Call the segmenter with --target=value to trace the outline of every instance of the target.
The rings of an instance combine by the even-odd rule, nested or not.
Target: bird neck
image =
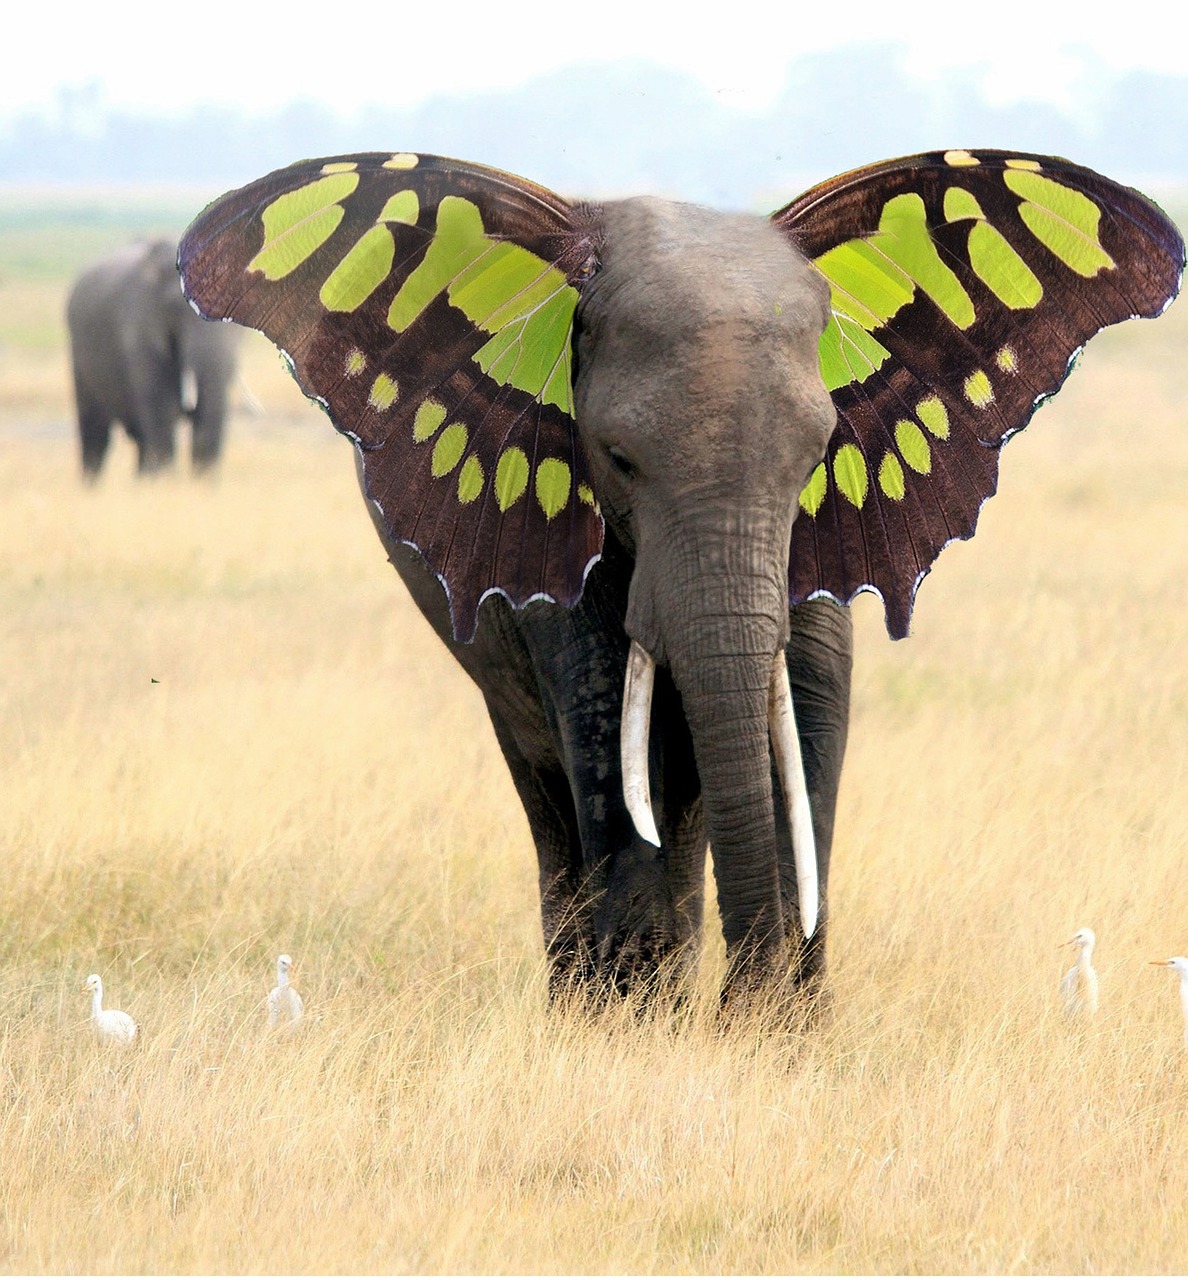
[[[96,988],[92,993],[92,1017],[97,1018],[102,1014],[102,988]]]
[[[278,987],[282,988],[286,988],[290,985],[288,973],[278,969],[277,980]]]
[[[1080,948],[1077,958],[1077,966],[1083,974],[1091,971],[1092,966],[1091,962],[1093,949],[1092,945],[1086,944]]]

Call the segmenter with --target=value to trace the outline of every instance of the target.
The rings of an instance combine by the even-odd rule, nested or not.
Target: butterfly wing
[[[833,316],[821,340],[821,370],[837,408],[838,424],[825,457],[802,492],[791,541],[790,594],[793,604],[823,594],[848,603],[859,591],[874,590],[883,599],[889,633],[896,638],[907,635],[916,589],[947,542],[972,537],[981,505],[996,489],[999,449],[1062,384],[1079,349],[1099,329],[1127,318],[1158,315],[1177,293],[1184,265],[1184,241],[1164,213],[1138,193],[1064,160],[996,151],[948,151],[886,162],[855,171],[818,186],[773,215],[773,220],[830,282]]]
[[[447,588],[455,637],[470,640],[483,597],[501,591],[517,606],[537,597],[573,604],[602,545],[602,524],[573,424],[569,345],[578,288],[594,268],[596,211],[571,206],[545,189],[499,171],[432,156],[366,154],[303,161],[216,200],[188,229],[178,250],[183,289],[201,314],[258,328],[282,348],[304,393],[324,405],[336,427],[355,441],[362,455],[364,486],[392,537],[416,547]]]

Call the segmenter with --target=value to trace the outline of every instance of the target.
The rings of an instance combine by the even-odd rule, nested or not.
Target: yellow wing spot
[[[325,174],[298,188],[281,193],[262,210],[260,218],[263,228],[263,245],[246,267],[249,272],[259,271],[270,281],[282,280],[313,255],[331,237],[345,215],[341,202],[355,191],[359,183],[359,175],[353,172]]]
[[[942,401],[936,395],[924,398],[916,404],[916,414],[919,420],[932,435],[940,439],[947,439],[950,431],[949,421],[947,411]]]
[[[833,469],[834,479],[840,492],[857,508],[861,509],[868,491],[869,480],[865,457],[855,444],[847,443],[839,447],[833,459]]]
[[[978,166],[981,162],[967,150],[951,150],[945,152],[943,158],[948,165],[956,167]]]
[[[344,372],[346,377],[353,378],[363,372],[366,366],[366,358],[360,349],[354,348],[348,354],[344,363]]]
[[[966,219],[984,220],[985,216],[983,210],[973,194],[961,187],[951,187],[946,190],[943,201],[944,216],[948,223]]]
[[[931,470],[931,452],[927,439],[916,423],[905,418],[895,423],[894,432],[897,446],[904,460],[916,473],[929,474]]]
[[[536,469],[535,489],[538,502],[547,519],[551,520],[565,507],[568,501],[572,480],[571,467],[561,459],[549,457],[542,460]]]
[[[376,222],[398,222],[409,225],[415,225],[419,216],[419,198],[413,189],[405,189],[396,193],[388,199]]]
[[[520,499],[526,489],[530,473],[530,468],[526,455],[523,450],[515,445],[502,452],[496,465],[495,488],[496,500],[501,511],[506,511]]]
[[[995,361],[998,368],[1004,372],[1013,373],[1017,371],[1019,364],[1016,352],[1010,345],[1005,345],[996,353]]]
[[[397,382],[385,373],[381,373],[374,379],[368,398],[368,403],[377,410],[384,411],[390,408],[398,399],[399,391]]]
[[[594,493],[590,485],[585,483],[578,484],[577,492],[579,500],[586,505],[597,510],[597,505]]]
[[[459,473],[457,493],[459,502],[465,505],[475,500],[482,491],[484,480],[484,472],[481,464],[477,457],[472,455],[465,460]]]
[[[469,437],[469,431],[464,424],[455,422],[447,426],[437,438],[431,458],[431,473],[435,479],[440,479],[449,474],[457,465],[465,452]]]
[[[987,408],[994,400],[994,392],[988,376],[984,370],[978,370],[965,379],[963,386],[963,390],[966,397],[976,408]]]
[[[384,161],[382,167],[390,169],[408,170],[416,167],[419,161],[419,157],[411,153],[398,153],[392,155],[388,160]]]
[[[906,493],[904,473],[901,465],[896,457],[889,450],[885,455],[880,465],[878,477],[880,488],[885,495],[895,501],[901,501]]]
[[[415,414],[413,428],[413,438],[417,444],[423,443],[433,437],[445,421],[447,414],[445,407],[438,401],[427,398],[418,407]]]
[[[346,172],[354,172],[357,168],[357,162],[330,162],[322,166],[321,173],[328,174]]]
[[[799,499],[799,505],[811,518],[816,516],[826,496],[828,481],[825,461],[817,465],[801,493]]]
[[[1041,170],[1041,164],[1033,159],[1021,158],[1012,158],[1005,161],[1008,168],[1036,171]]]

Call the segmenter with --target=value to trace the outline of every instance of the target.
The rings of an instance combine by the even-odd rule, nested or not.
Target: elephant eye
[[[617,471],[625,477],[630,479],[636,475],[637,470],[635,466],[623,451],[617,446],[612,445],[608,447],[607,451],[612,463]]]

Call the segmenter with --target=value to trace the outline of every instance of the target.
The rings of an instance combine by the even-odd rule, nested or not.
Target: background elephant
[[[952,150],[872,166],[821,185],[766,220],[648,199],[573,205],[517,177],[449,160],[401,153],[305,161],[222,197],[185,233],[179,254],[186,291],[203,312],[261,328],[287,351],[299,381],[356,443],[362,489],[380,537],[420,608],[481,690],[536,841],[545,939],[555,986],[586,980],[649,987],[668,956],[687,955],[702,925],[704,849],[710,844],[728,961],[724,995],[817,992],[824,970],[829,858],[848,720],[852,641],[848,602],[859,589],[880,592],[892,635],[905,635],[916,588],[944,544],[972,534],[981,505],[996,488],[998,449],[1066,375],[1073,351],[1107,322],[1160,311],[1177,289],[1185,255],[1178,231],[1141,196],[1063,160]],[[812,821],[800,822],[799,789],[807,788]]]
[[[180,290],[176,266],[176,247],[164,240],[124,247],[80,276],[70,294],[67,313],[84,476],[94,480],[103,465],[113,422],[121,422],[137,446],[139,472],[150,473],[170,465],[174,460],[176,423],[184,415],[192,421],[192,466],[198,472],[214,466],[220,456],[229,385],[234,375],[238,327],[211,323],[194,314]]]

